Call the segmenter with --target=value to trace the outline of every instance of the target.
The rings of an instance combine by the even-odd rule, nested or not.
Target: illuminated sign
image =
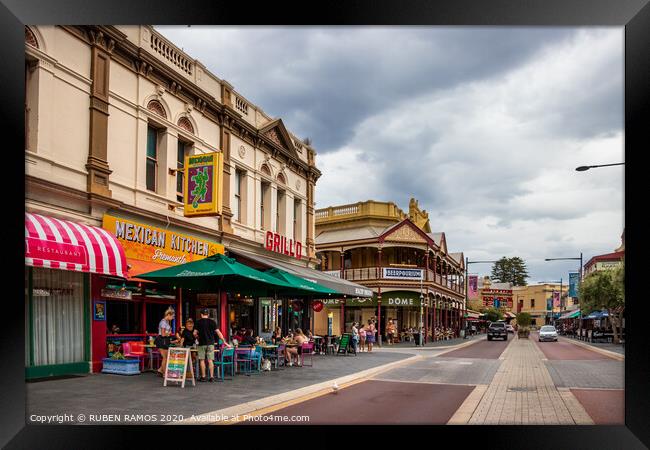
[[[265,248],[270,251],[283,254],[294,257],[298,259],[302,259],[302,243],[298,241],[293,241],[293,239],[288,239],[280,234],[269,231],[267,231],[265,241]]]

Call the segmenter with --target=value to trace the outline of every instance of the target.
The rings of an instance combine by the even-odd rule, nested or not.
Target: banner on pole
[[[553,294],[553,308],[560,307],[560,292],[558,291],[554,291]]]
[[[469,275],[468,280],[468,299],[473,300],[477,299],[478,297],[478,275]]]
[[[569,291],[568,296],[574,298],[578,297],[579,272],[570,272],[569,275]]]

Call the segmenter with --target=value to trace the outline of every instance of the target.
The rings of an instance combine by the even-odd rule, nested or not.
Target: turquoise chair
[[[224,381],[224,373],[226,368],[229,367],[230,375],[234,377],[234,372],[235,348],[223,348],[220,353],[219,360],[214,360],[214,365],[220,369],[219,371],[220,373],[221,381]]]

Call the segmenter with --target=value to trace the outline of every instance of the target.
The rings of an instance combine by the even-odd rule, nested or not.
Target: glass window
[[[158,326],[160,322],[164,317],[165,312],[170,306],[175,309],[174,305],[167,304],[161,303],[146,303],[145,309],[146,319],[146,333],[158,333]],[[176,316],[172,322],[172,330],[177,332],[177,319]]]
[[[185,157],[189,151],[191,144],[183,141],[179,140],[177,146],[177,162],[176,183],[177,201],[182,202],[184,201],[184,167]]]
[[[531,308],[534,308],[535,306],[535,299],[533,299],[535,298],[531,299]]]
[[[106,318],[107,334],[115,334],[112,330],[113,325],[117,325],[120,331],[116,334],[142,334],[141,323],[141,302],[113,300],[106,300]]]
[[[235,193],[234,212],[233,210],[234,217],[237,222],[242,222],[242,185],[244,174],[241,170],[237,169],[235,171]]]
[[[84,309],[83,274],[78,272],[41,268],[33,268],[32,294],[33,300],[32,322],[34,366],[70,363],[84,361],[85,340],[84,329]]]
[[[267,199],[269,187],[269,183],[262,182],[261,185],[260,211],[261,229],[264,229],[267,224],[268,220],[266,216],[265,205]]]
[[[146,172],[146,188],[151,191],[155,192],[157,183],[156,179],[157,169],[157,145],[158,133],[156,129],[150,126],[149,125],[147,135],[147,149]]]

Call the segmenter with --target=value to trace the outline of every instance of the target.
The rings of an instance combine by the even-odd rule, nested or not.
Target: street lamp
[[[461,328],[464,334],[464,339],[466,336],[464,331],[465,329],[465,314],[467,313],[468,293],[468,268],[469,264],[496,263],[498,261],[469,261],[467,256],[466,258],[465,265],[465,293],[464,310],[462,316],[461,324]]]
[[[580,166],[575,169],[577,171],[586,171],[592,168],[596,168],[603,167],[612,166],[623,165],[626,163],[614,163],[612,164],[595,165],[585,166]]]

